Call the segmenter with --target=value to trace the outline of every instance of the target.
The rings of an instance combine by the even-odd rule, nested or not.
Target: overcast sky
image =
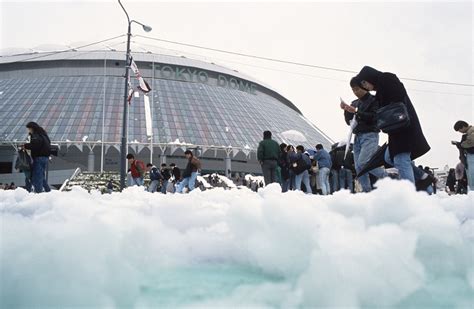
[[[393,72],[402,77],[473,84],[473,6],[471,1],[457,2],[299,2],[295,1],[274,3],[268,1],[234,2],[174,2],[122,0],[132,18],[152,26],[153,30],[148,36],[261,56],[317,65],[358,71],[365,65],[370,65],[380,70]],[[34,47],[47,44],[71,44],[75,46],[81,42],[92,42],[126,33],[126,19],[116,1],[0,1],[1,35],[0,45],[2,49],[14,47]],[[336,141],[343,140],[348,131],[338,106],[340,95],[348,102],[355,99],[349,87],[352,74],[281,64],[206,51],[138,38],[133,48],[143,51],[147,44],[194,54],[196,58],[209,60],[236,69],[270,85],[297,105],[309,119]],[[415,106],[432,150],[416,163],[439,167],[457,163],[457,152],[449,141],[461,138],[452,128],[455,120],[462,119],[472,123],[474,119],[473,88],[407,81],[402,79]],[[146,34],[138,27],[134,27],[133,34]]]

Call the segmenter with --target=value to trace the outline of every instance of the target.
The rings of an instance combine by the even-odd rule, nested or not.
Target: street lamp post
[[[143,24],[134,20],[130,20],[129,16],[127,12],[122,4],[120,0],[118,1],[123,10],[126,15],[128,23],[127,38],[126,56],[125,63],[125,84],[124,89],[123,110],[122,133],[121,141],[120,166],[120,186],[122,190],[125,188],[126,172],[127,168],[126,157],[128,148],[127,144],[128,108],[128,82],[130,75],[130,67],[131,61],[130,57],[131,29],[131,24],[136,23],[142,26],[145,32],[149,32],[153,29],[151,27]]]

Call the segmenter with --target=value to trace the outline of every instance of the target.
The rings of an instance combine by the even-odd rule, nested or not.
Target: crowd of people
[[[148,173],[150,180],[147,191],[154,193],[155,192],[160,192],[164,194],[169,193],[181,193],[190,192],[195,189],[197,182],[197,178],[202,168],[200,160],[195,156],[191,150],[186,150],[185,155],[187,162],[186,168],[182,171],[172,162],[168,168],[166,163],[161,164],[160,169],[151,163],[145,165],[143,161],[136,159],[133,154],[128,154],[127,159],[130,166],[129,173],[129,186],[143,186],[146,173]],[[110,193],[113,189],[112,179],[107,185],[109,191]]]
[[[309,193],[329,194],[340,189],[362,192],[371,192],[377,180],[386,177],[393,177],[385,167],[396,168],[397,178],[412,182],[418,190],[426,191],[430,194],[436,193],[436,178],[429,168],[415,166],[414,161],[428,152],[430,147],[424,135],[414,107],[403,84],[395,74],[381,72],[371,67],[365,66],[357,75],[351,79],[349,84],[356,98],[350,105],[341,100],[340,107],[344,112],[344,120],[355,136],[353,144],[334,145],[329,153],[320,143],[313,149],[306,149],[301,145],[296,146],[276,143],[273,139],[270,131],[265,131],[258,148],[257,156],[261,165],[266,184],[279,182],[283,192],[290,190],[302,190]],[[464,121],[458,121],[453,128],[463,134],[462,141],[454,144],[460,149],[460,158],[470,191],[474,189],[474,168],[468,168],[474,165],[474,128]],[[382,147],[379,146],[379,137],[380,131],[388,135],[388,143]],[[458,186],[462,189],[462,177]]]
[[[426,191],[431,194],[436,192],[436,178],[430,168],[415,166],[414,161],[428,152],[430,147],[423,133],[417,114],[404,86],[395,74],[379,71],[371,67],[366,66],[348,83],[357,99],[348,104],[341,100],[340,105],[344,115],[343,119],[354,135],[354,143],[334,144],[329,151],[321,144],[309,149],[301,145],[278,144],[272,137],[271,131],[265,131],[257,150],[257,158],[261,165],[265,184],[280,182],[283,193],[292,190],[305,191],[306,193],[327,195],[344,188],[353,192],[369,192],[374,189],[374,183],[379,179],[386,177],[398,178],[412,182],[418,190]],[[147,190],[151,192],[173,192],[182,193],[194,190],[197,178],[201,170],[201,162],[190,149],[184,152],[188,163],[182,172],[173,162],[169,167],[164,163],[159,168],[150,163],[146,164],[136,159],[133,154],[128,154],[129,186],[144,186],[145,173],[149,173],[150,181]],[[25,174],[25,189],[31,192],[47,192],[51,190],[47,182],[47,168],[51,151],[51,142],[45,130],[35,122],[30,122],[25,126],[28,130],[28,142],[20,147],[15,168]],[[449,171],[446,184],[449,193],[463,193],[474,190],[474,127],[461,120],[454,123],[454,130],[462,134],[461,141],[452,142],[459,150],[459,165]],[[379,147],[379,139],[380,131],[388,135],[388,143]],[[264,184],[260,181],[247,185],[256,191]],[[113,191],[114,186],[111,179],[106,187],[109,192]],[[393,167],[396,171],[396,176],[388,171],[387,167]],[[3,186],[4,190],[16,187],[12,184]],[[243,176],[241,182],[247,182]]]

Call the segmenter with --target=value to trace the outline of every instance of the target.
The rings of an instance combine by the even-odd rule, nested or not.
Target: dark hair
[[[322,144],[318,144],[314,147],[318,150],[324,149],[323,145]]]
[[[47,135],[46,131],[40,126],[35,122],[28,122],[26,125],[26,127],[32,129],[34,133]]]
[[[304,146],[300,145],[299,145],[295,148],[298,150],[302,152],[304,152],[305,148],[304,150]]]
[[[287,149],[288,152],[289,150],[295,146],[291,145],[288,145],[286,149]]]
[[[175,163],[171,163],[170,166],[171,167],[175,167],[177,165]]]
[[[161,166],[162,167],[166,167],[168,165],[166,163],[162,163]]]
[[[462,120],[457,121],[454,125],[454,129],[455,131],[459,131],[461,129],[465,127],[468,127],[469,126],[468,123]]]
[[[188,154],[192,156],[193,156],[193,154],[191,150],[187,150],[183,153],[186,155],[188,155]]]
[[[358,87],[363,89],[362,85],[361,84],[362,80],[357,76],[353,77],[350,81],[350,84],[351,88]]]
[[[153,165],[152,163],[149,163],[145,166],[150,167],[154,166]]]
[[[263,138],[265,139],[269,139],[273,136],[272,135],[271,131],[267,131],[269,130],[263,132]]]
[[[283,143],[281,144],[280,145],[280,150],[283,151],[286,149],[287,145],[288,144]]]
[[[134,155],[129,153],[130,154],[127,154],[126,158],[129,159],[134,159]]]

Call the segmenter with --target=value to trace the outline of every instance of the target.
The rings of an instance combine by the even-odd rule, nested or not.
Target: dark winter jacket
[[[290,166],[289,162],[288,153],[283,151],[284,152],[280,152],[280,155],[278,161],[278,166],[280,167],[281,171],[281,175],[284,180],[286,180],[290,178],[289,169]]]
[[[260,142],[258,148],[257,153],[257,157],[258,161],[273,160],[278,160],[280,151],[280,147],[278,143],[272,139],[270,137],[269,139],[265,139]]]
[[[171,175],[174,177],[175,181],[179,181],[181,178],[181,171],[176,165],[171,171]]]
[[[355,116],[357,121],[357,125],[353,131],[354,134],[374,132],[378,132],[381,131],[377,128],[376,117],[376,112],[379,107],[378,103],[374,96],[368,93],[360,99],[356,100],[352,102],[351,106],[358,108],[358,110]],[[354,114],[345,111],[344,114],[346,123],[349,125],[351,120],[354,116]]]
[[[185,178],[190,177],[193,172],[196,172],[200,170],[201,168],[201,164],[199,160],[195,157],[194,156],[190,158],[184,172],[183,173],[183,178]]]
[[[366,66],[359,73],[358,78],[369,82],[375,86],[376,94],[376,98],[381,108],[393,103],[402,102],[406,105],[410,119],[410,125],[406,128],[394,133],[388,134],[388,142],[390,153],[392,157],[398,154],[403,153],[410,152],[413,160],[427,153],[431,149],[423,133],[418,117],[404,86],[395,74],[389,73],[383,73],[372,68]]]
[[[169,169],[167,168],[162,168],[160,172],[161,172],[161,176],[162,175],[164,180],[169,180],[171,177],[171,173]]]
[[[163,179],[163,177],[159,170],[154,166],[153,165],[149,173],[151,182],[152,181],[158,181]]]
[[[49,157],[50,153],[50,149],[51,143],[49,137],[45,134],[32,133],[31,136],[30,143],[25,144],[24,147],[29,150],[31,150],[31,154],[32,158],[39,157]]]
[[[292,162],[293,170],[296,175],[298,175],[311,168],[311,161],[309,157],[309,155],[302,153],[297,152],[293,157],[292,155]]]

